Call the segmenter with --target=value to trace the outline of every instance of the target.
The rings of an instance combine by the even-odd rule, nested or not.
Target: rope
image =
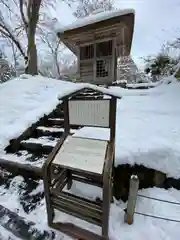
[[[144,215],[142,216],[150,217],[162,220],[174,222],[180,223],[180,220],[171,219],[157,216],[152,215],[143,213],[135,212],[135,214]]]
[[[158,201],[172,204],[179,205],[180,205],[180,203],[176,202],[174,202],[166,200],[156,198],[152,197],[150,197],[138,194],[137,196],[142,197],[149,199],[155,200]]]

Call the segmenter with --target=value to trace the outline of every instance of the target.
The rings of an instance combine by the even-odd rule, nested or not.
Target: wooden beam
[[[0,167],[7,170],[9,172],[16,175],[21,175],[25,177],[25,178],[30,177],[34,178],[35,179],[42,179],[42,173],[41,168],[33,166],[29,164],[23,164],[7,160],[3,159],[0,159]]]
[[[36,230],[35,223],[26,220],[22,217],[13,212],[6,208],[1,205],[0,206],[0,225],[2,226],[9,231],[15,236],[21,239],[26,239],[37,240],[44,239],[53,240],[55,235],[55,233],[51,231],[41,231],[37,229]]]
[[[124,221],[130,225],[133,224],[135,210],[137,197],[137,193],[139,188],[139,179],[137,175],[132,175],[130,181],[129,194],[128,198],[127,211],[125,213],[124,217]]]

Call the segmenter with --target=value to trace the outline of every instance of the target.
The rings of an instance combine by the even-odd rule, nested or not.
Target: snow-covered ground
[[[180,105],[178,104],[180,96],[180,84],[174,81],[170,84],[166,84],[173,78],[166,78],[155,88],[143,90],[130,90],[117,87],[112,87],[109,91],[124,97],[118,101],[117,117],[116,152],[116,164],[130,163],[131,164],[137,163],[164,172],[169,176],[180,178],[180,126],[179,122],[180,116]],[[80,88],[83,84],[76,84],[40,77],[30,77],[25,76],[20,79],[13,80],[3,84],[0,87],[0,156],[5,158],[3,149],[8,145],[10,139],[17,137],[28,127],[39,119],[43,115],[51,112],[59,102],[57,97],[76,89]],[[101,130],[99,135],[103,135]],[[98,132],[96,131],[96,137]]]
[[[110,90],[88,84],[76,84],[69,82],[46,78],[40,76],[36,77],[29,76],[24,74],[19,78],[6,82],[0,85],[0,156],[2,156],[4,148],[9,144],[9,140],[17,137],[30,126],[34,123],[41,117],[45,114],[50,113],[56,107],[59,102],[58,97],[60,98],[72,92],[80,89],[86,87],[90,87],[96,90],[98,89],[104,91],[104,93],[111,93]],[[120,97],[120,93],[114,91],[114,94]]]
[[[135,239],[142,240],[146,239],[149,240],[153,239],[160,240],[179,240],[179,236],[180,232],[179,227],[180,222],[174,222],[135,214],[133,225],[124,224],[124,213],[123,209],[126,208],[126,203],[120,202],[116,202],[111,205],[110,222],[109,228],[110,240],[120,240],[118,239],[127,240]],[[0,204],[19,214],[20,215],[30,221],[36,222],[37,229],[42,230],[50,230],[47,224],[45,202],[43,198],[39,206],[29,214],[24,213],[18,194],[20,185],[24,183],[22,177],[16,177],[8,190],[1,186],[0,187]],[[168,203],[164,203],[157,201],[140,197],[137,197],[136,212],[180,221],[180,205],[176,205]],[[140,190],[139,193],[144,196],[153,197],[164,200],[175,202],[180,204],[180,191],[173,189],[166,190],[157,188]],[[82,227],[97,233],[100,233],[100,228],[91,224],[89,224],[79,219],[67,215],[63,213],[56,214],[56,219],[60,221],[69,221],[81,226]],[[101,196],[100,190],[89,187],[84,187],[83,184],[73,184],[71,191],[94,199],[95,196]],[[56,240],[70,240],[72,239],[59,232],[57,232]],[[8,237],[13,235],[2,228],[1,234],[2,234],[6,237],[2,239],[8,239]],[[36,194],[36,192],[43,191],[42,181],[37,189],[31,194]],[[13,240],[17,239],[13,236]]]
[[[118,107],[117,125],[116,158],[116,164],[120,164],[127,163],[132,164],[137,163],[164,172],[170,177],[179,178],[180,176],[180,126],[179,122],[180,116],[180,107],[179,103],[180,97],[179,95],[180,91],[180,84],[176,82],[169,84],[162,84],[155,88],[145,91],[141,91],[145,95],[137,96],[130,96],[122,98],[119,102]],[[129,92],[135,91],[134,95],[137,90],[133,90]]]
[[[24,76],[23,78],[17,79],[12,80],[0,85],[0,141],[0,154],[2,154],[4,147],[8,145],[10,139],[16,138],[18,136],[41,117],[45,114],[49,113],[55,108],[59,101],[57,97],[61,89],[69,89],[69,83],[67,82],[58,81],[53,79],[49,79],[38,77],[38,80],[32,77]]]
[[[176,178],[180,178],[180,106],[179,102],[180,96],[180,83],[177,83],[172,77],[164,79],[159,86],[146,90],[131,90],[123,89],[116,87],[109,89],[116,94],[123,95],[122,99],[118,101],[117,116],[116,159],[116,164],[120,164],[127,163],[132,164],[136,163],[162,171],[169,176]],[[0,88],[0,153],[2,157],[4,153],[3,150],[11,138],[16,137],[21,133],[29,126],[45,113],[49,113],[58,103],[57,96],[63,91],[69,92],[74,84],[40,77],[35,78],[15,80],[2,84]],[[178,240],[180,232],[178,227],[180,223],[173,222],[136,215],[134,224],[130,226],[124,223],[124,214],[123,210],[126,204],[118,202],[111,205],[110,232],[110,240],[149,239]],[[14,211],[19,209],[18,214],[29,220],[36,222],[39,229],[48,229],[46,221],[46,213],[44,200],[42,200],[40,206],[29,214],[24,212],[19,202],[18,187],[15,183],[16,186],[11,185],[9,190],[5,189],[4,186],[0,186],[0,204]],[[136,211],[162,217],[180,220],[180,206],[155,201],[138,197]],[[180,203],[180,192],[174,189],[166,190],[155,188],[138,191],[143,195],[150,196]],[[85,190],[89,197],[94,197],[90,188],[83,188],[82,186],[74,184],[71,190],[80,193]],[[87,228],[91,227],[87,223],[74,219],[75,222],[80,224]],[[61,214],[61,220],[67,219],[67,215]],[[14,183],[23,182],[18,176]],[[98,189],[96,189],[96,196],[102,196]],[[60,232],[57,239],[61,239],[62,234]],[[38,187],[43,189],[42,182]],[[71,238],[66,237],[62,239],[67,240]],[[171,80],[172,84],[166,84]],[[93,228],[96,232],[100,230]],[[7,87],[8,83],[10,87]]]

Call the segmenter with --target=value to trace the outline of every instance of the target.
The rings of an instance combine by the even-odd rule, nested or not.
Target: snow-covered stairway
[[[46,116],[36,123],[35,122],[35,126],[31,127],[17,139],[12,140],[6,148],[6,159],[14,161],[21,163],[26,163],[37,166],[41,168],[43,163],[56,144],[58,140],[62,137],[64,130],[64,114],[63,109],[60,104],[49,116]],[[70,131],[70,135],[74,133],[79,126],[72,126]]]
[[[43,229],[39,228],[37,222],[39,221],[42,225],[41,221],[43,221],[36,216],[36,208],[40,209],[44,207],[44,197],[43,184],[42,180],[34,180],[31,178],[19,176],[15,176],[9,172],[0,168],[0,195],[1,199],[0,210],[0,231],[3,235],[5,231],[5,234],[10,237],[5,238],[5,240],[10,239],[14,240],[18,238],[19,239],[45,240],[50,240],[54,239],[55,235],[54,231],[45,227]],[[0,234],[0,239],[3,239]],[[44,212],[44,208],[42,211]]]
[[[35,123],[30,127],[20,136],[16,139],[11,140],[9,145],[5,149],[6,152],[5,159],[18,163],[23,164],[27,164],[41,168],[44,162],[48,155],[56,144],[58,140],[62,137],[64,130],[64,115],[63,106],[60,104],[47,116],[42,117],[39,121]],[[103,95],[97,92],[91,90],[87,90],[82,93],[76,96],[76,99],[96,99],[103,98]],[[71,125],[70,134],[71,135],[75,133],[77,129],[82,128],[79,126]]]
[[[0,223],[6,230],[10,231],[13,235],[19,239],[23,239],[40,240],[46,240],[44,239],[50,240],[54,239],[55,235],[55,234],[52,230],[46,231],[41,231],[36,228],[34,222],[25,220],[24,218],[6,208],[1,205],[0,206]],[[12,238],[8,238],[11,239],[13,239]],[[15,239],[17,239],[17,238],[13,238]]]
[[[32,228],[34,232],[33,240],[46,239],[50,240],[55,237],[55,233],[50,231],[40,231],[35,224],[38,219],[34,219],[34,214],[37,208],[44,208],[44,199],[43,182],[39,178],[42,166],[48,155],[52,150],[56,143],[62,136],[64,129],[64,114],[62,105],[58,105],[56,109],[54,110],[47,116],[42,117],[39,121],[35,123],[16,139],[11,140],[9,145],[5,148],[6,154],[3,160],[13,164],[8,167],[3,165],[3,170],[0,166],[0,187],[2,192],[0,210],[0,225],[10,232],[14,235],[19,237],[19,239],[28,239],[29,230]],[[80,99],[87,98],[102,98],[102,96],[93,92],[87,92],[78,96]],[[70,134],[73,134],[80,126],[71,126]],[[5,198],[15,200],[16,204],[8,204]],[[15,165],[25,167],[25,169],[18,169],[14,167]],[[10,220],[5,221],[4,216],[5,212],[7,217],[8,215]],[[36,173],[38,172],[38,178],[36,178]],[[36,172],[34,175],[33,172],[36,168]],[[27,171],[28,167],[32,171]]]

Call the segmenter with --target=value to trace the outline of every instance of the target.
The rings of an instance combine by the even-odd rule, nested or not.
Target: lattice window
[[[96,44],[96,57],[111,56],[112,54],[112,40],[109,40],[111,41],[101,42]]]
[[[91,45],[87,45],[87,46],[80,47],[80,60],[92,59],[94,56],[94,47],[92,43]]]
[[[103,60],[97,60],[96,63],[96,77],[107,77],[109,74],[109,61]]]

